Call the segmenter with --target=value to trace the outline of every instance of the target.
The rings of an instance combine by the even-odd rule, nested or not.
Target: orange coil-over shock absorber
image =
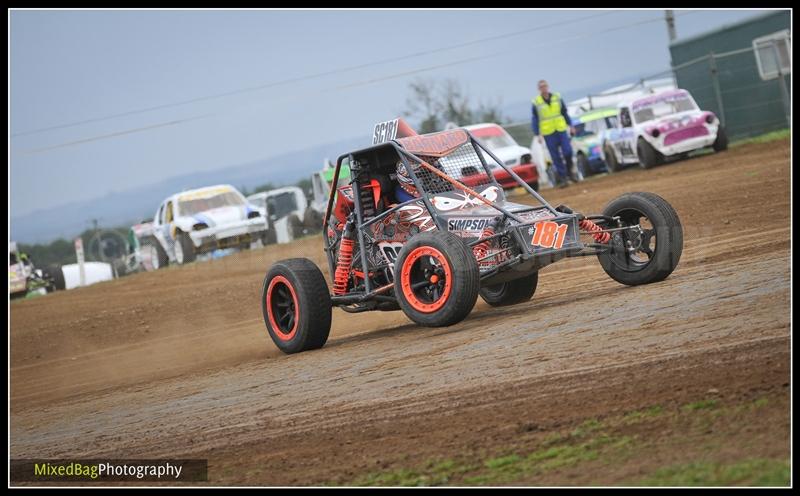
[[[607,243],[611,239],[611,235],[607,232],[603,232],[603,229],[592,221],[588,219],[584,218],[579,221],[579,225],[580,229],[589,233],[590,233],[597,243]]]
[[[337,258],[337,265],[335,271],[333,285],[333,291],[335,295],[342,295],[346,294],[347,290],[350,272],[353,256],[354,241],[352,238],[352,227],[349,222],[343,231]]]
[[[473,253],[477,260],[478,259],[485,257],[488,253],[490,243],[488,239],[483,238],[488,238],[494,235],[494,230],[491,226],[487,226],[483,231],[480,239],[485,239],[473,246]]]
[[[490,244],[489,238],[495,234],[495,229],[498,222],[496,217],[490,224],[485,227],[480,236],[480,242],[473,246],[473,253],[476,259],[480,259],[488,255]]]

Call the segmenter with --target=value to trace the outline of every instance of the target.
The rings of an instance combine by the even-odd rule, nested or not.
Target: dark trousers
[[[543,136],[552,160],[556,172],[560,178],[565,179],[568,177],[569,169],[572,169],[572,157],[573,153],[571,145],[570,134],[566,131],[557,132]]]

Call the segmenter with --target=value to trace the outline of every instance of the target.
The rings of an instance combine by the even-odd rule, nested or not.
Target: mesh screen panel
[[[444,157],[437,157],[420,155],[419,158],[450,177],[472,188],[480,188],[484,185],[490,185],[494,183],[487,173],[471,142],[463,145],[450,154]],[[413,170],[424,190],[429,193],[439,193],[458,189],[446,180],[420,164],[412,163]]]

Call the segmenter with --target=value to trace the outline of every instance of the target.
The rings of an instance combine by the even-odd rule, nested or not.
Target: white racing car
[[[619,170],[622,165],[639,163],[645,169],[664,162],[669,158],[684,158],[689,152],[711,146],[716,152],[727,149],[728,141],[724,130],[718,118],[711,112],[701,110],[688,91],[679,89],[664,92],[620,104],[615,128],[606,130],[603,135],[603,157],[610,171]]]
[[[155,269],[165,266],[171,262],[182,264],[193,261],[198,254],[211,252],[215,250],[234,247],[249,249],[252,242],[260,240],[265,244],[268,231],[268,224],[257,208],[249,204],[241,193],[230,185],[218,185],[182,192],[171,196],[164,200],[157,211],[153,223],[153,236],[157,241],[153,247],[152,265]]]

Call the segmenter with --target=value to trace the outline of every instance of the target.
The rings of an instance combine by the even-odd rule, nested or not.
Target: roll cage
[[[435,228],[447,231],[446,220],[431,203],[433,194],[448,191],[459,191],[478,199],[499,213],[503,220],[510,219],[516,224],[525,224],[524,220],[517,215],[525,211],[546,208],[554,218],[563,218],[566,214],[556,209],[506,165],[490,150],[485,147],[467,130],[458,129],[444,132],[396,139],[339,156],[336,163],[323,222],[323,234],[329,233],[336,197],[343,192],[336,188],[343,165],[349,166],[351,177],[347,186],[352,194],[355,240],[359,247],[366,247],[365,230],[374,224],[397,212],[400,208],[421,200],[429,213]],[[383,181],[394,174],[399,163],[403,164],[420,194],[418,198],[395,204],[373,215],[365,215],[364,195],[360,194],[363,186],[378,178]],[[484,198],[474,189],[476,182],[482,188],[495,185],[499,194],[503,195],[501,186],[497,183],[485,157],[489,158],[505,171],[539,203],[513,212],[506,208],[502,196],[493,201]],[[334,298],[337,303],[365,301],[391,289],[388,284],[375,289],[369,277],[364,277],[364,292],[357,298],[339,296]],[[324,236],[326,253],[332,278],[336,268],[335,249],[338,237]],[[361,248],[358,252],[360,266],[368,270],[381,267],[370,266],[367,259],[367,250]],[[514,235],[519,236],[517,230],[510,230]],[[505,232],[499,232],[493,236],[501,236]],[[452,176],[461,176],[461,182]],[[478,238],[470,244],[478,243]]]

